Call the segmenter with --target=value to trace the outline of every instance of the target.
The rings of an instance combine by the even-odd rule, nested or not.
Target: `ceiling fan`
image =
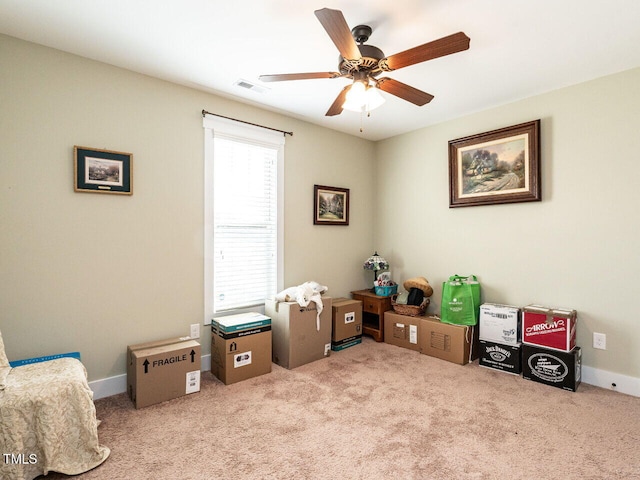
[[[332,78],[352,78],[353,83],[345,87],[339,94],[325,115],[330,116],[339,115],[345,109],[362,110],[376,108],[368,102],[377,102],[372,96],[379,95],[376,91],[381,90],[421,107],[435,98],[430,94],[388,77],[377,78],[380,74],[465,50],[469,48],[470,40],[462,31],[387,57],[378,47],[364,44],[372,33],[371,26],[359,25],[350,30],[341,10],[323,8],[314,12],[340,53],[338,72],[320,72],[262,75],[258,78],[264,82],[270,82],[294,80]],[[349,102],[352,92],[369,95],[368,99],[355,101]],[[385,100],[381,99],[378,104]]]

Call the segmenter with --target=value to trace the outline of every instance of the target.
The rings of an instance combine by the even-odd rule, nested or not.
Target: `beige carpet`
[[[272,373],[226,387],[207,372],[203,372],[201,392],[136,411],[124,393],[96,401],[101,443],[111,448],[111,456],[102,466],[77,478],[98,479],[383,479],[640,479],[640,399],[584,384],[572,393],[478,366],[477,362],[463,367],[366,338],[362,344],[290,371],[274,365]],[[46,479],[71,477],[51,473]]]

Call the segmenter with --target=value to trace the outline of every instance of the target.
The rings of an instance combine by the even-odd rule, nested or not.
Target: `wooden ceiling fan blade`
[[[419,63],[469,49],[470,39],[462,31],[458,33],[430,42],[387,57],[387,59],[382,61],[386,64],[384,70],[390,71]]]
[[[341,76],[341,74],[337,72],[312,72],[308,73],[277,74],[262,75],[258,77],[260,81],[267,82],[287,81],[292,80],[319,79],[328,78],[335,78]]]
[[[432,100],[434,96],[391,78],[386,77],[378,80],[377,83],[377,87],[386,92],[419,106],[424,105]]]
[[[338,95],[329,109],[324,116],[333,116],[338,115],[342,113],[343,109],[342,105],[346,102],[346,96],[352,85],[348,85],[342,89],[342,91]]]
[[[341,11],[327,8],[323,8],[314,12],[316,16],[335,45],[343,58],[349,60],[357,60],[361,59],[361,54],[353,37],[350,29]]]

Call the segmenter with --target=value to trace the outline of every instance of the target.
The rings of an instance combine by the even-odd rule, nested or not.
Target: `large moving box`
[[[128,393],[136,408],[141,408],[192,393],[200,391],[201,346],[198,342],[187,337],[181,337],[127,346],[127,373]]]
[[[421,349],[419,342],[419,327],[423,317],[415,317],[399,314],[392,311],[386,311],[384,314],[384,342],[390,344],[414,350],[419,352]]]
[[[362,339],[362,301],[343,298],[332,299],[332,326],[331,349],[335,351],[345,350],[344,349],[361,343]]]
[[[265,374],[270,373],[272,365],[271,359],[272,355],[271,319],[264,315],[252,312],[211,319],[211,373],[227,385]]]
[[[291,369],[323,358],[329,355],[331,350],[332,312],[332,298],[322,296],[323,309],[320,315],[318,326],[316,304],[312,302],[306,307],[302,307],[296,302],[278,302],[269,298],[265,303],[265,314],[272,319],[273,349],[273,361],[284,368]]]
[[[420,352],[424,354],[462,365],[467,364],[470,360],[471,347],[475,340],[477,330],[472,326],[466,326],[454,325],[441,322],[438,317],[427,316],[421,317],[419,329],[419,336]]]

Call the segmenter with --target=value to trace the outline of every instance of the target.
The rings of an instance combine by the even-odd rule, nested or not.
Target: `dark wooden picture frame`
[[[79,192],[106,193],[132,195],[132,168],[133,154],[78,146],[74,146],[74,191]]]
[[[541,201],[540,142],[540,119],[533,121],[449,141],[449,174],[450,208],[458,207]]]
[[[314,225],[349,225],[349,196],[350,192],[349,189],[319,185],[314,185]]]

